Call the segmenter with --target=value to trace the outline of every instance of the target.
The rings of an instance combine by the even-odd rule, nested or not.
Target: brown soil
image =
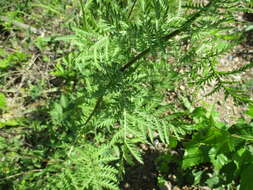
[[[128,165],[126,168],[126,174],[123,181],[121,183],[121,189],[124,190],[159,190],[157,179],[158,175],[158,172],[155,165],[155,159],[158,155],[158,153],[153,150],[148,150],[143,156],[143,158],[144,164],[137,164],[133,166]]]
[[[166,182],[163,187],[159,187],[157,179],[159,175],[158,171],[155,164],[155,159],[160,152],[151,148],[147,151],[145,153],[143,157],[144,161],[143,165],[139,164],[132,166],[128,166],[126,169],[126,174],[121,184],[121,189],[124,190],[192,190],[212,190],[207,187],[185,186],[180,186],[176,184],[171,181]],[[211,83],[199,91],[197,105],[201,105],[210,109],[215,104],[215,109],[219,114],[221,120],[227,123],[232,124],[236,122],[240,117],[245,117],[244,113],[247,107],[243,104],[239,104],[231,97],[224,98],[226,97],[223,91],[219,91],[215,93],[210,96],[205,97],[214,87],[215,83]],[[251,43],[253,38],[253,32],[248,32],[246,35],[247,40],[243,43],[236,47],[234,49],[231,53],[225,55],[220,58],[220,64],[218,67],[218,71],[231,71],[241,67],[253,61],[253,43]],[[230,79],[237,81],[241,81],[240,85],[244,85],[244,90],[248,90],[247,94],[253,98],[253,69],[233,76]],[[249,21],[253,21],[253,14],[245,14],[243,18]]]
[[[50,95],[46,89],[39,100],[36,100],[36,103],[31,101],[27,103],[23,100],[29,95],[23,90],[29,88],[30,83],[36,84],[37,81],[45,81],[48,90],[53,88],[53,84],[49,83],[52,77],[49,73],[53,62],[46,62],[42,59],[41,52],[36,47],[31,46],[28,53],[32,55],[29,62],[27,64],[22,70],[22,72],[11,72],[7,80],[6,87],[0,90],[8,95],[9,95],[8,100],[10,110],[4,115],[2,115],[0,119],[8,119],[14,117],[21,117],[26,109],[41,105],[44,102],[40,100],[45,99]],[[157,170],[155,163],[155,159],[159,153],[156,150],[148,149],[143,156],[144,164],[138,164],[134,166],[127,166],[126,170],[126,174],[121,184],[121,190],[176,190],[180,189],[189,190],[193,189],[208,190],[208,187],[180,187],[176,185],[172,185],[169,181],[164,187],[159,187],[157,180],[159,173]],[[212,84],[202,89],[199,95],[199,99],[198,104],[208,107],[213,104],[216,105],[216,109],[222,120],[228,123],[234,123],[239,117],[243,116],[243,113],[246,109],[244,105],[238,105],[230,96],[225,100],[224,92],[220,91],[211,96],[205,97],[203,96],[212,90],[213,85]],[[247,35],[248,40],[243,44],[236,47],[232,53],[226,55],[220,59],[219,71],[229,71],[240,67],[248,63],[253,60],[253,32],[249,32]],[[6,48],[10,50],[17,45],[10,39],[20,38],[20,42],[24,42],[29,39],[24,34],[20,35],[16,33],[5,31],[0,25],[0,41],[1,43],[0,48]],[[233,76],[234,80],[243,80],[243,84],[247,84],[244,88],[248,89],[248,94],[253,97],[253,70],[248,70],[250,71]],[[59,55],[50,53],[51,50],[45,50],[42,55],[47,55],[51,61],[56,59],[55,58]],[[253,22],[253,17],[251,14],[247,14],[243,17],[249,21]],[[25,47],[18,45],[17,47],[26,51]]]
[[[210,96],[205,97],[205,95],[212,91],[215,84],[215,82],[205,86],[200,92],[198,97],[199,99],[198,104],[210,108],[211,105],[215,105],[216,110],[219,114],[221,120],[227,123],[233,124],[240,118],[245,116],[244,112],[246,111],[247,107],[243,104],[239,104],[230,96],[226,98],[223,90],[219,91],[215,93]],[[241,44],[235,47],[232,52],[221,57],[219,66],[217,67],[219,71],[223,71],[226,72],[234,70],[252,62],[253,60],[253,31],[246,32],[246,40]],[[249,97],[253,98],[253,69],[251,69],[239,74],[233,75],[227,79],[238,82],[238,86],[242,87],[246,92]],[[247,13],[249,14],[245,14],[243,18],[249,21],[253,22],[253,14]]]

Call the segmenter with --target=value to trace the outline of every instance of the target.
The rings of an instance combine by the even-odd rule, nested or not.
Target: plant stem
[[[12,20],[5,16],[0,16],[0,20],[4,21],[5,22],[9,22],[13,24],[15,26],[23,29],[28,30],[33,33],[38,34],[42,34],[42,32],[38,30],[38,29],[26,24],[13,20]]]
[[[192,15],[190,19],[189,19],[178,29],[166,35],[161,38],[161,41],[167,41],[181,33],[194,22],[197,18],[201,16],[202,12],[206,11],[215,2],[217,2],[214,0],[212,1],[210,1],[206,6],[196,13]],[[148,47],[148,48],[138,54],[130,59],[128,62],[119,69],[119,72],[124,72],[139,60],[149,54],[151,50],[151,47]],[[105,97],[105,91],[97,100],[97,101],[94,108],[85,122],[85,125],[89,123],[89,122],[95,114],[99,108],[103,100],[104,95]],[[112,82],[108,83],[111,84],[111,83]]]
[[[34,169],[34,170],[23,172],[9,176],[5,177],[6,178],[1,178],[0,180],[5,180],[17,177],[23,175],[24,175],[31,172],[39,172],[44,170],[40,169]]]
[[[137,0],[135,0],[132,6],[128,16],[128,20],[130,18],[134,8],[136,4]]]
[[[202,12],[205,10],[206,10],[212,5],[213,1],[211,1],[208,5],[198,12],[192,15],[190,19],[189,19],[178,29],[164,36],[159,40],[161,41],[167,41],[181,33],[199,17],[200,17]],[[123,72],[130,67],[137,61],[145,56],[151,51],[151,47],[149,47],[134,57],[127,63],[119,69],[122,73]]]
[[[86,23],[85,17],[85,13],[83,4],[82,0],[79,0],[82,12],[83,22],[84,23]]]

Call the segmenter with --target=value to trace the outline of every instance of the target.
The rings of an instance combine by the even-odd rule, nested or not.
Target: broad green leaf
[[[173,136],[170,136],[169,141],[169,145],[171,148],[175,148],[177,145],[177,138]]]
[[[245,31],[249,31],[253,30],[253,25],[248,26],[245,30]]]
[[[62,95],[60,99],[60,105],[64,108],[66,108],[68,105],[68,98],[64,95]]]
[[[206,153],[205,149],[201,148],[196,145],[196,146],[191,147],[185,150],[182,166],[183,169],[186,169],[190,167],[195,166],[206,161],[207,160],[206,157]]]
[[[4,94],[2,93],[0,93],[0,109],[5,109],[7,104],[6,98]]]
[[[207,112],[205,108],[201,107],[198,107],[194,109],[192,113],[193,116],[196,117],[206,117]]]
[[[214,176],[206,180],[206,182],[205,183],[209,186],[207,187],[211,187],[211,188],[215,185],[219,183],[219,177],[218,176]]]
[[[196,185],[200,183],[201,181],[202,174],[205,172],[201,170],[202,171],[199,171],[193,170],[192,173],[194,177],[194,184]]]
[[[247,115],[248,115],[253,118],[253,105],[250,105],[247,112],[246,111]]]
[[[207,135],[204,137],[203,142],[208,144],[216,146],[217,152],[222,151],[231,151],[233,150],[235,145],[234,144],[234,140],[228,132],[224,130],[221,130],[217,128],[210,128],[208,131]]]
[[[8,59],[3,59],[1,60],[0,61],[0,69],[5,69],[9,67],[10,65],[10,61],[9,63]]]
[[[191,102],[186,98],[184,97],[182,97],[182,100],[185,107],[186,107],[191,113],[194,109]]]
[[[62,121],[63,119],[63,109],[61,105],[57,103],[55,103],[54,107],[50,113],[51,116],[54,121],[57,122],[57,123]]]
[[[0,69],[6,69],[14,65],[22,62],[26,60],[30,55],[26,54],[22,52],[17,52],[13,53],[9,55],[4,57],[4,59],[0,59]]]
[[[20,121],[17,119],[10,119],[6,120],[0,120],[0,128],[7,126],[16,126],[20,124]]]
[[[229,159],[223,154],[217,154],[217,150],[213,147],[209,152],[209,156],[212,164],[213,164],[214,168],[219,171],[223,166],[229,162]]]

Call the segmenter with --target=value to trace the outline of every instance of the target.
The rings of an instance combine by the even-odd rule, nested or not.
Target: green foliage
[[[187,129],[191,129],[190,136],[181,141],[181,147],[184,151],[183,156],[172,154],[170,152],[162,154],[157,160],[159,171],[163,173],[164,179],[171,172],[179,173],[191,184],[207,186],[213,189],[233,188],[246,189],[252,188],[252,184],[250,179],[252,171],[253,153],[252,141],[253,139],[253,123],[242,120],[235,124],[230,126],[222,122],[216,121],[204,108],[197,108],[189,115],[195,122],[188,126]],[[241,184],[239,186],[236,181],[240,179]],[[176,170],[170,166],[177,166]],[[204,171],[202,167],[205,167]]]
[[[15,126],[19,126],[20,124],[21,122],[22,124],[22,118],[13,118],[9,119],[1,119],[0,122],[0,128],[8,126],[8,127]]]
[[[0,110],[4,110],[6,107],[7,103],[5,95],[2,93],[0,93]]]
[[[67,161],[67,166],[65,166],[66,170],[61,174],[60,179],[65,179],[61,185],[57,180],[57,187],[59,184],[59,189],[65,188],[72,189],[67,186],[74,186],[74,189],[96,189],[101,190],[105,188],[114,190],[119,189],[116,185],[118,181],[116,176],[118,172],[116,169],[108,164],[109,163],[117,159],[117,157],[113,156],[111,150],[106,147],[101,147],[99,148],[87,145],[82,147],[78,150],[74,150],[70,154],[70,160]]]
[[[20,136],[16,134],[11,141],[6,135],[0,138],[1,152],[7,152],[0,166],[0,185],[6,188],[23,189],[85,189],[89,190],[120,189],[119,184],[125,172],[125,164],[143,163],[141,143],[155,148],[155,142],[162,143],[166,148],[183,149],[183,155],[172,155],[168,152],[157,159],[158,170],[163,174],[172,169],[166,163],[176,163],[177,169],[186,175],[190,173],[194,179],[192,184],[203,184],[213,188],[239,186],[238,179],[242,180],[240,189],[248,189],[252,187],[249,177],[253,159],[251,142],[253,138],[252,122],[240,121],[231,126],[218,121],[214,113],[201,107],[194,107],[184,93],[171,101],[166,94],[177,90],[177,86],[183,83],[191,88],[199,89],[215,80],[216,84],[211,94],[223,89],[227,95],[245,103],[253,102],[243,91],[234,87],[235,81],[227,81],[227,76],[243,72],[253,67],[251,63],[229,72],[220,72],[217,68],[220,56],[229,51],[244,39],[244,30],[240,31],[235,30],[237,20],[235,15],[247,9],[247,1],[223,0],[202,1],[160,0],[137,0],[122,1],[89,0],[87,1],[78,1],[79,11],[70,27],[70,35],[48,38],[38,37],[34,44],[42,51],[50,43],[64,43],[70,50],[59,59],[52,74],[63,81],[64,85],[57,96],[52,99],[48,107],[44,108],[44,118],[38,121],[31,119],[10,129],[8,125],[4,125],[3,130],[8,134],[16,130],[21,130]],[[36,5],[48,13],[51,17],[62,14],[64,7],[63,1],[53,1],[50,5],[42,4]],[[22,52],[4,56],[0,68],[7,69],[27,58]],[[43,86],[31,86],[30,94],[33,100],[40,96]],[[208,165],[208,172],[200,170],[199,166]],[[252,106],[246,114],[252,116]],[[167,177],[160,178],[162,184]],[[207,180],[208,173],[213,176]],[[63,9],[58,10],[57,5]]]
[[[246,112],[249,116],[253,118],[253,105],[250,105],[248,111]]]
[[[10,54],[8,54],[8,53],[4,51],[0,51],[0,71],[2,71],[2,70],[10,68],[24,61],[26,61],[29,56],[29,55],[26,54],[22,52],[17,52]]]
[[[253,188],[252,175],[253,167],[252,163],[251,165],[247,166],[244,170],[241,175],[241,182],[240,189],[243,190],[249,190]]]
[[[111,166],[110,167],[110,163],[118,159],[117,157],[112,155],[114,153],[107,147],[103,146],[99,148],[92,145],[86,144],[85,146],[79,147],[65,147],[66,149],[70,148],[68,153],[66,155],[68,159],[59,165],[55,166],[54,170],[50,169],[43,179],[38,179],[37,187],[41,187],[42,184],[46,185],[42,189],[50,189],[54,186],[54,189],[94,189],[98,190],[107,189],[111,189],[115,190],[120,188],[116,187],[118,182],[117,177],[118,170]],[[56,177],[52,174],[57,172]],[[44,184],[46,180],[49,184]],[[27,185],[30,186],[29,182]]]

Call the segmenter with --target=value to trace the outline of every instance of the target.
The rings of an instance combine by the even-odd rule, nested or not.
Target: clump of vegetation
[[[9,46],[20,44],[19,38],[24,38],[24,51],[9,52],[8,49],[0,52],[0,87],[10,82],[10,76],[34,65],[49,63],[44,67],[40,66],[34,73],[35,78],[21,76],[12,82],[13,86],[19,84],[19,97],[27,110],[23,109],[21,114],[9,116],[13,109],[8,104],[8,99],[15,94],[6,88],[0,94],[0,152],[1,156],[0,171],[0,186],[4,189],[85,189],[89,190],[122,189],[120,183],[127,174],[126,166],[130,165],[143,164],[144,146],[155,149],[158,143],[164,147],[155,159],[156,169],[158,173],[156,186],[162,186],[169,181],[182,186],[207,186],[213,189],[230,189],[251,190],[253,186],[252,180],[253,160],[252,143],[253,137],[252,122],[253,114],[252,99],[240,86],[240,82],[233,80],[229,77],[253,68],[253,62],[249,62],[241,67],[227,71],[218,71],[220,57],[245,41],[247,32],[253,29],[249,23],[242,23],[238,19],[239,14],[252,11],[249,1],[223,0],[196,1],[192,0],[147,0],[111,1],[101,0],[75,1],[71,2],[54,0],[47,4],[34,0],[15,4],[10,3],[1,14],[3,31],[8,31],[7,38],[11,41],[2,41]],[[206,84],[214,83],[212,91],[207,96],[222,91],[238,103],[249,107],[246,114],[250,119],[241,118],[236,124],[228,124],[219,120],[215,111],[196,105],[195,95]],[[37,16],[33,9],[50,19],[56,19],[58,33],[39,31],[32,16]],[[26,30],[26,34],[12,37],[12,33]],[[178,176],[174,181],[169,178],[169,173]],[[37,55],[36,60],[30,53]],[[10,11],[15,17],[10,18]],[[44,27],[50,31],[49,26]],[[41,68],[45,73],[41,74]]]

